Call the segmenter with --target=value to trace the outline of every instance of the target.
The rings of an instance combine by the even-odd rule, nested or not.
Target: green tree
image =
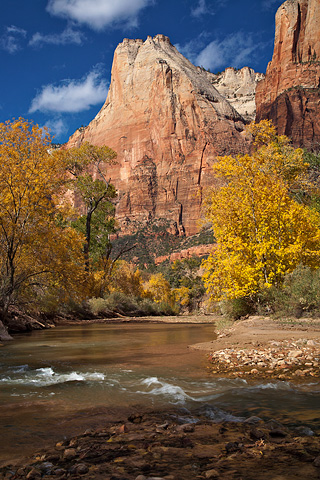
[[[73,225],[85,235],[84,251],[86,272],[90,270],[90,258],[95,262],[104,258],[108,259],[111,251],[110,234],[115,232],[114,207],[110,201],[116,197],[116,191],[114,186],[106,179],[102,169],[106,164],[112,164],[117,154],[107,146],[98,147],[85,142],[79,147],[75,147],[62,152],[64,159],[66,168],[73,178],[70,185],[80,200],[84,208],[85,212]],[[98,175],[101,178],[93,178]]]
[[[293,149],[285,136],[276,136],[276,131],[270,122],[264,121],[259,124],[253,124],[249,129],[253,136],[253,155],[228,156],[219,158],[214,168],[218,185],[213,188],[207,198],[207,218],[211,222],[217,243],[212,253],[203,264],[205,271],[203,278],[208,292],[213,300],[217,300],[247,297],[253,298],[258,292],[273,285],[281,287],[286,274],[292,272],[300,263],[315,268],[320,267],[320,244],[319,215],[308,207],[295,201],[292,194],[300,185],[307,187],[308,165],[304,160],[302,149]]]

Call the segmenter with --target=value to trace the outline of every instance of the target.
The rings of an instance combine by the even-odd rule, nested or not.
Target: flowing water
[[[215,339],[214,326],[206,324],[118,324],[106,325],[96,324],[92,325],[62,327],[21,336],[16,336],[14,341],[0,348],[0,460],[6,462],[61,439],[66,435],[79,434],[87,428],[96,427],[104,421],[119,418],[135,406],[160,409],[177,407],[186,420],[194,422],[200,413],[215,421],[226,420],[235,421],[251,415],[277,419],[290,425],[305,425],[315,431],[320,430],[320,380],[297,385],[281,381],[248,382],[242,379],[211,378],[206,372],[206,358],[204,353],[188,349],[189,344]]]

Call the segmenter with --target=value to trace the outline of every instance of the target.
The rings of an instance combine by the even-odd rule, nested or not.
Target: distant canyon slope
[[[265,76],[247,67],[240,70],[229,68],[220,74],[216,75],[192,64],[172,45],[166,36],[158,35],[145,41],[124,39],[115,51],[108,97],[100,112],[88,126],[78,130],[70,137],[67,147],[78,146],[85,141],[98,145],[107,145],[117,152],[117,165],[107,167],[108,174],[118,191],[116,214],[122,233],[131,233],[152,221],[166,220],[168,231],[174,234],[193,235],[199,231],[204,193],[214,182],[212,167],[218,155],[245,153],[249,151],[249,144],[244,131],[246,124],[256,117],[255,94],[257,87],[257,118],[272,118],[282,134],[297,135],[293,140],[295,144],[308,145],[317,139],[319,126],[314,115],[319,113],[319,89],[314,93],[319,67],[319,29],[310,33],[309,28],[314,30],[313,15],[319,27],[319,0],[287,0],[279,9],[276,18],[275,53]],[[303,81],[303,88],[286,91]],[[312,99],[311,112],[308,106],[309,94]],[[298,21],[299,33],[293,28]],[[297,109],[300,113],[296,121]]]

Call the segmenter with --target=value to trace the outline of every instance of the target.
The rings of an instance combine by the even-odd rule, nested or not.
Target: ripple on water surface
[[[206,361],[204,353],[187,350],[187,345],[214,338],[213,326],[207,325],[134,325],[122,326],[104,325],[85,327],[70,327],[36,333],[28,337],[20,337],[11,344],[0,350],[0,400],[3,414],[0,423],[0,447],[5,455],[11,456],[17,444],[22,452],[31,446],[58,439],[62,436],[77,433],[99,421],[114,408],[126,408],[134,404],[162,408],[168,405],[186,409],[186,420],[195,421],[197,413],[215,421],[238,421],[250,415],[278,418],[289,423],[304,422],[316,429],[320,426],[319,412],[320,396],[319,382],[307,383],[299,385],[281,381],[249,382],[243,379],[233,379],[213,378],[206,374]],[[102,418],[96,413],[104,411]]]

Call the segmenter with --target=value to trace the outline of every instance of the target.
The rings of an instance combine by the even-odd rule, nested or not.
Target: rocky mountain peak
[[[203,189],[212,184],[213,176],[211,167],[218,155],[231,154],[247,151],[248,145],[244,135],[245,120],[218,91],[204,69],[196,67],[179,52],[165,35],[157,35],[144,40],[124,40],[115,50],[109,93],[106,102],[96,117],[85,129],[79,130],[70,138],[68,145],[73,146],[85,141],[98,145],[106,144],[118,152],[117,165],[108,168],[108,173],[119,192],[116,214],[119,222],[126,233],[142,227],[145,223],[162,218],[166,219],[170,232],[177,234],[192,234],[199,231]]]

